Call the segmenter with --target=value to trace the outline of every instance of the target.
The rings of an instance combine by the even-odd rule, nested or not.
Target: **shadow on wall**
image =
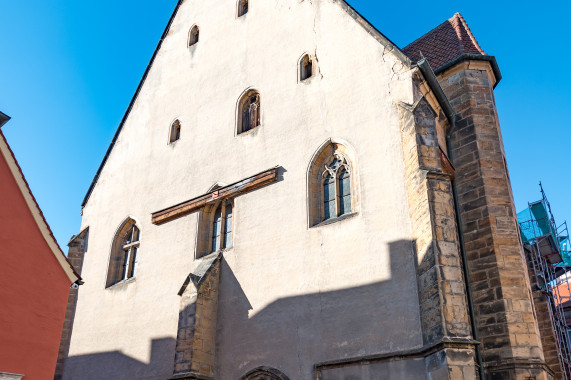
[[[283,372],[291,379],[303,379],[312,377],[315,364],[347,358],[416,349],[422,346],[414,246],[411,240],[401,240],[389,243],[390,267],[390,278],[367,284],[367,274],[357,271],[343,270],[344,275],[351,273],[355,283],[366,284],[343,289],[281,298],[258,310],[254,310],[237,277],[226,261],[222,259],[217,340],[217,376],[222,379],[237,379],[252,369],[262,366],[273,367]],[[415,372],[420,369],[425,371],[424,361],[412,366],[404,365],[395,370],[408,378],[425,378],[427,372]],[[358,252],[347,252],[346,266],[363,267]],[[261,274],[259,291],[264,291],[263,278]],[[308,268],[307,273],[317,272],[317,268]],[[384,372],[371,373],[372,379]],[[336,275],[333,269],[328,282]],[[283,272],[283,278],[287,279],[288,273]],[[380,364],[379,370],[388,370]],[[307,280],[314,283],[316,278]]]
[[[77,356],[71,356],[65,360],[63,379],[72,380],[105,380],[109,379],[118,380],[149,380],[159,379],[163,380],[172,376],[176,340],[172,338],[163,338],[161,339],[154,339],[151,344],[151,354],[149,363],[142,362],[126,355],[120,351],[103,352]]]
[[[346,358],[414,349],[422,346],[418,300],[414,244],[409,239],[389,243],[390,277],[385,280],[343,289],[281,298],[254,312],[251,304],[238,279],[226,261],[222,259],[221,266],[216,345],[217,349],[217,378],[235,380],[257,367],[272,367],[281,371],[291,379],[305,379],[313,376],[315,364]],[[151,358],[149,363],[140,362],[118,351],[70,357],[65,361],[64,380],[132,380],[165,380],[173,375],[176,340],[171,338],[152,340]],[[348,379],[357,373],[360,380],[381,378],[380,375],[391,373],[394,378],[426,378],[424,361],[417,358],[384,364],[383,360],[366,370],[354,366],[321,372],[325,379]],[[346,266],[363,268],[359,252],[347,252]],[[355,278],[355,283],[363,283],[367,275],[356,270],[343,272]],[[285,267],[282,275],[286,280],[289,275]],[[319,268],[307,268],[310,274]],[[263,261],[257,266],[263,272]],[[262,282],[258,291],[265,291]]]

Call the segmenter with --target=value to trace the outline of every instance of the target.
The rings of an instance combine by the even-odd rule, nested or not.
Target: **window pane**
[[[229,248],[232,244],[231,240],[232,236],[232,206],[231,202],[227,201],[225,208],[225,215],[224,236],[224,240],[223,244],[224,248]]]
[[[350,194],[350,176],[347,171],[343,170],[342,171],[339,177],[340,183],[340,196],[345,196]]]
[[[134,277],[136,272],[137,262],[138,247],[133,247],[131,250],[130,269],[129,278]]]
[[[123,258],[122,263],[120,280],[125,280],[127,277],[128,272],[129,256],[129,250],[124,250],[123,253]]]
[[[133,235],[132,242],[140,241],[139,240],[139,233],[140,235],[139,229],[135,226],[133,226]]]
[[[219,217],[218,219],[214,221],[213,228],[213,236],[215,236],[220,235],[221,229],[221,220]]]
[[[303,80],[307,79],[312,76],[312,63],[308,55],[305,55],[302,60],[301,63],[301,80]]]
[[[324,184],[324,201],[329,201],[334,200],[335,197],[334,180],[329,176],[325,179]]]
[[[323,185],[324,207],[324,218],[325,220],[336,216],[335,193],[335,181],[331,176],[327,176],[324,181]]]
[[[325,202],[325,213],[324,218],[325,220],[336,217],[335,202],[336,201],[328,201],[330,202]]]
[[[242,16],[248,12],[248,1],[246,0],[241,0],[239,4],[239,6],[238,17]]]
[[[216,251],[220,249],[220,239],[221,229],[222,209],[222,205],[219,205],[215,212],[214,217],[212,229],[212,252]]]
[[[350,175],[344,168],[339,175],[339,191],[340,215],[342,215],[351,212],[351,204],[350,181]]]
[[[351,198],[350,196],[346,196],[342,198],[341,197],[340,206],[340,215],[341,215],[352,212],[351,211]]]
[[[197,26],[194,26],[191,31],[190,33],[189,46],[191,46],[197,43],[199,39],[199,30]]]
[[[220,248],[220,236],[218,235],[214,237],[213,236],[212,243],[212,252],[215,252],[219,250]]]
[[[171,126],[170,141],[171,142],[177,141],[180,137],[181,124],[180,123],[177,119]]]
[[[249,118],[250,120],[249,105],[245,103],[244,108],[242,114],[242,132],[245,132],[249,130],[250,129]]]
[[[250,99],[250,103],[249,118],[250,116],[249,128],[252,129],[258,126],[259,124],[259,96],[257,95],[253,95]]]

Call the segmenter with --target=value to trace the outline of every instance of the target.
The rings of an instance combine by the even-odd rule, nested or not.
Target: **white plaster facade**
[[[80,290],[64,379],[101,379],[112,373],[114,379],[166,379],[172,375],[179,306],[178,292],[188,273],[198,265],[195,254],[198,212],[159,226],[151,224],[151,213],[201,195],[217,182],[232,183],[279,164],[283,169],[283,180],[235,199],[233,248],[224,253],[220,282],[216,362],[216,379],[236,380],[256,366],[276,367],[291,379],[311,380],[316,362],[414,349],[422,345],[411,227],[404,178],[404,166],[397,102],[414,103],[412,72],[379,34],[361,20],[342,0],[250,0],[248,14],[237,19],[235,0],[184,0],[83,211],[81,230],[89,226],[89,243],[81,273],[85,283]],[[309,163],[320,146],[330,138],[343,140],[355,158],[359,202],[355,216],[330,225],[308,227],[307,171]],[[141,233],[136,279],[106,289],[105,283],[111,247],[116,230],[127,217],[137,220]],[[261,126],[245,134],[236,135],[236,102],[247,88],[255,88],[261,93]],[[298,82],[298,61],[306,51],[315,57],[313,78]],[[182,125],[180,140],[168,145],[170,126],[177,117]],[[200,42],[188,48],[188,33],[193,24],[200,26]]]

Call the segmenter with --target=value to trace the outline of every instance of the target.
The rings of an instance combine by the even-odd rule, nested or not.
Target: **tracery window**
[[[351,180],[350,167],[345,158],[339,154],[334,154],[327,162],[322,174],[323,182],[323,220],[334,218],[351,212]]]
[[[360,206],[359,197],[358,169],[355,152],[344,140],[331,138],[324,142],[314,154],[309,165],[307,173],[308,219],[309,227],[316,226],[326,222],[330,223],[337,220],[346,219],[341,217],[357,215]]]
[[[243,133],[255,128],[260,125],[260,116],[261,110],[260,99],[260,95],[256,90],[251,90],[246,93],[241,99],[239,103],[238,118],[238,134]]]
[[[180,139],[181,129],[181,124],[179,120],[175,120],[172,124],[170,129],[170,133],[169,142],[171,143],[176,141]]]
[[[303,81],[309,78],[313,75],[313,63],[311,58],[309,54],[305,54],[300,61],[299,65],[300,81]]]
[[[189,47],[195,45],[199,40],[199,29],[197,25],[194,25],[191,29],[189,33],[189,40],[188,45]]]
[[[239,0],[238,3],[238,17],[240,17],[244,15],[248,12],[248,0]]]
[[[115,237],[112,247],[107,278],[107,287],[128,279],[135,277],[137,268],[139,248],[140,246],[140,231],[134,220],[129,219],[121,227]]]

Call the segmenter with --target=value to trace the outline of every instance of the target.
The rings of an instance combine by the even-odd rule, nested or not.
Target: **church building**
[[[323,380],[374,379],[562,379],[560,363],[546,361],[522,249],[494,95],[501,73],[494,57],[485,53],[459,13],[401,50],[343,0],[180,0],[83,202],[81,232],[71,240],[69,254],[84,282],[73,299],[72,330],[59,378],[70,380],[109,379]]]

